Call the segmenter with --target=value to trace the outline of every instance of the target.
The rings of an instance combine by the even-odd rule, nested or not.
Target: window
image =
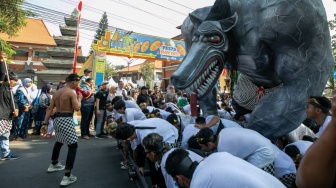
[[[16,54],[11,55],[13,56],[16,57],[14,56],[28,57],[28,52],[23,50],[18,50],[17,49]]]
[[[162,80],[162,72],[156,72],[156,76],[155,80],[157,77],[158,80]]]
[[[48,52],[43,52],[35,51],[34,56],[34,57],[43,58],[50,58],[50,56]]]

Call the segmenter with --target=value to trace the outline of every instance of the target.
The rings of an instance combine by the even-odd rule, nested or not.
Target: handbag
[[[33,107],[31,110],[32,113],[36,113],[38,111],[39,105],[39,98],[40,90],[38,90],[37,96],[35,98],[32,103]]]

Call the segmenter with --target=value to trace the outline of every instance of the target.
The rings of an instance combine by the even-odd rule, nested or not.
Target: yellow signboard
[[[101,84],[104,80],[105,67],[106,63],[106,59],[104,59],[96,58],[95,61],[94,75],[94,79],[96,84],[97,85]]]

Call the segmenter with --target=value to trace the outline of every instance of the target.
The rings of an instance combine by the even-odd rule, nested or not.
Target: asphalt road
[[[137,187],[134,182],[129,179],[127,170],[120,170],[120,161],[122,161],[122,157],[120,151],[116,150],[116,143],[114,139],[105,139],[101,140],[93,138],[89,140],[84,140],[79,138],[77,154],[76,159],[72,173],[79,179],[73,184],[66,187],[72,188],[103,188],[107,187],[112,188],[133,188]],[[50,163],[51,154],[55,139],[33,138],[23,141],[14,141],[10,142],[10,150],[21,157],[19,159],[10,161],[0,161],[0,187],[5,188],[17,187],[40,188],[47,188],[60,187],[61,180],[64,175],[64,171],[60,171],[51,173],[47,173],[46,171]],[[68,146],[64,145],[62,148],[59,160],[60,161],[65,164]]]

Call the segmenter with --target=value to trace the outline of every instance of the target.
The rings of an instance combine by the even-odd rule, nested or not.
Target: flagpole
[[[76,65],[77,61],[78,49],[79,37],[80,33],[79,31],[80,25],[81,15],[82,5],[82,1],[80,0],[79,1],[77,8],[77,9],[79,12],[77,23],[77,33],[76,37],[75,50],[74,58],[73,67],[73,73],[76,73]]]

